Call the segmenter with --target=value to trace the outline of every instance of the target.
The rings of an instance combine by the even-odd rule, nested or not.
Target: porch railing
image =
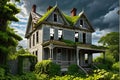
[[[65,61],[57,60],[53,60],[54,63],[59,64],[62,68],[66,68],[70,66],[72,64],[76,64],[75,61]]]

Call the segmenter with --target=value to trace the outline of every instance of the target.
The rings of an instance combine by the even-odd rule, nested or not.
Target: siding
[[[79,42],[83,42],[83,33],[81,32],[79,32]]]
[[[92,38],[91,33],[86,33],[86,42],[87,44],[91,44],[91,40],[92,42],[91,38],[91,36]]]
[[[43,26],[43,41],[46,41],[50,39],[50,28],[45,26]]]
[[[68,40],[74,41],[74,31],[67,30],[63,30],[63,39]]]

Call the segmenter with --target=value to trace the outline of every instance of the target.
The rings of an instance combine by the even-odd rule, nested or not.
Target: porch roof
[[[80,49],[80,51],[81,51],[88,53],[86,52],[95,53],[105,52],[105,50],[106,48],[102,46],[98,46],[89,44],[84,44],[77,42],[79,43],[74,43],[70,42],[72,43],[68,42],[68,43],[63,41],[53,40],[48,40],[50,41],[46,41],[42,44],[43,46],[44,47],[49,46],[51,44],[55,45],[59,47],[59,46],[63,46],[63,48],[66,47],[68,47]]]

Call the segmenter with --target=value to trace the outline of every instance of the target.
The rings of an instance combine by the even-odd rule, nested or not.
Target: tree
[[[18,41],[22,40],[22,38],[18,35],[15,33],[14,29],[10,28],[10,25],[11,21],[18,21],[18,20],[15,16],[16,14],[20,12],[20,11],[16,6],[15,4],[10,2],[10,0],[0,0],[0,64],[5,65],[6,65],[7,61],[7,57],[10,52],[11,54],[10,50],[11,52],[11,48],[12,50],[14,46],[15,49],[18,43]],[[20,1],[18,0],[13,0],[16,1]]]
[[[106,54],[111,55],[114,57],[116,62],[119,61],[119,33],[117,32],[113,32],[109,33],[101,38],[99,41],[99,43],[100,43],[104,44],[102,45],[108,47],[107,51],[106,49]]]

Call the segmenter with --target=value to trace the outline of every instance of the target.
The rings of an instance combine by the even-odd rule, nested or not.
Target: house
[[[54,62],[60,65],[61,65],[62,70],[67,70],[67,67],[72,64],[77,64],[81,69],[85,71],[84,68],[86,66],[90,64],[92,64],[93,54],[96,53],[104,53],[105,50],[99,48],[99,46],[92,45],[92,34],[94,31],[94,30],[91,24],[87,18],[84,12],[85,11],[80,12],[78,16],[77,13],[77,9],[75,8],[74,7],[71,11],[71,16],[67,15],[61,11],[61,9],[56,5],[52,7],[53,6],[49,6],[47,9],[46,13],[43,15],[38,14],[36,11],[36,5],[33,5],[32,9],[30,13],[27,27],[25,37],[27,38],[28,46],[29,51],[33,54],[37,56],[39,62],[40,61],[50,59]]]

